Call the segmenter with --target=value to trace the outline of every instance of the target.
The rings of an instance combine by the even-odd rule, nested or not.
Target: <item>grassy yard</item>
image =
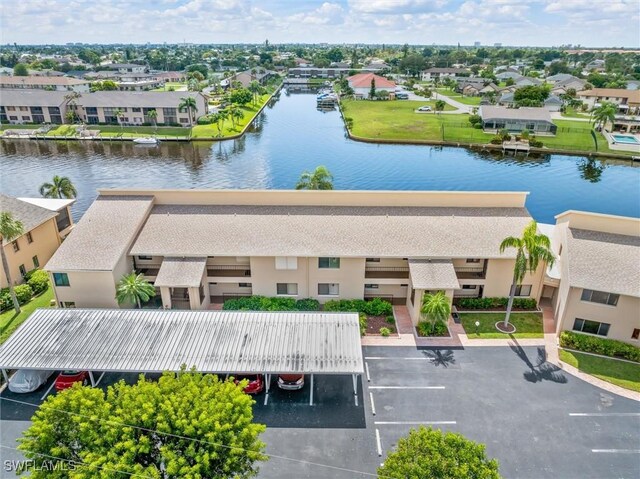
[[[222,138],[226,137],[238,135],[246,125],[253,120],[258,112],[267,101],[271,94],[262,95],[256,106],[251,103],[245,106],[241,107],[244,111],[245,115],[244,118],[237,122],[234,128],[230,120],[225,121],[222,134]],[[206,125],[197,125],[192,128],[192,139],[213,139],[220,138],[217,126],[213,124]]]
[[[187,83],[179,82],[167,82],[166,81],[165,86],[156,88],[151,90],[152,91],[169,91],[169,88],[173,87],[175,91],[187,91]]]
[[[43,294],[33,299],[28,303],[22,306],[20,314],[16,314],[13,309],[8,310],[0,314],[0,344],[2,344],[27,318],[35,309],[49,307],[50,303],[53,298],[53,288],[49,287]]]
[[[76,136],[76,125],[72,125],[66,124],[64,125],[60,125],[56,128],[51,129],[47,132],[47,136]]]
[[[123,126],[125,127],[106,125],[98,125],[94,126],[90,126],[89,129],[94,130],[100,130],[100,137],[115,137],[119,136],[128,137],[137,137],[145,135],[152,135],[161,138],[164,136],[178,136],[185,137],[189,135],[190,128],[180,127],[158,127],[157,130],[152,126]]]
[[[592,126],[589,122],[570,120],[555,120],[553,121],[558,127],[556,135],[552,137],[539,137],[546,147],[570,150],[589,151],[596,151],[594,142],[591,134]],[[611,151],[608,147],[608,142],[601,133],[596,133],[598,142],[598,151],[607,152]]]
[[[511,336],[500,332],[495,327],[495,323],[504,319],[505,313],[460,313],[460,318],[463,326],[469,339],[507,339]],[[539,313],[512,313],[510,317],[510,321],[516,328],[516,332],[511,335],[517,338],[543,338],[543,328],[542,315]],[[476,334],[475,321],[481,322],[478,328],[478,334]]]
[[[561,360],[583,372],[603,380],[627,389],[640,392],[640,364],[634,364],[612,359],[602,358],[580,353],[567,351],[562,349],[558,351]]]
[[[454,100],[467,105],[475,106],[479,106],[482,98],[479,96],[466,96],[456,92],[447,88],[436,88],[435,91]]]

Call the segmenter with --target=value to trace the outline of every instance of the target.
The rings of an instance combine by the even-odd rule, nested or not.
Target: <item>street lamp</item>
[[[475,332],[477,336],[478,334],[478,329],[480,325],[480,322],[479,321],[475,321],[475,325],[476,329]]]

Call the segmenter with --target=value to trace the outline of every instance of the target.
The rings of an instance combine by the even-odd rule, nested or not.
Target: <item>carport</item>
[[[92,373],[118,372],[160,373],[166,371],[179,372],[184,367],[203,373],[224,374],[265,374],[267,378],[266,396],[272,374],[307,374],[311,381],[310,404],[313,404],[313,375],[352,375],[355,399],[357,405],[357,377],[363,373],[363,362],[357,313],[216,311],[140,310],[108,309],[37,309],[0,348],[0,367],[6,380],[8,369],[57,370],[89,370],[92,384],[97,385],[101,377],[96,380]]]

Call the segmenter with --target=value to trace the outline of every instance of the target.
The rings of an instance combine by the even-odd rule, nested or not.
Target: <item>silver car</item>
[[[35,391],[41,386],[46,383],[48,378],[52,375],[54,371],[48,370],[32,370],[20,369],[9,380],[8,388],[11,392],[18,393],[27,393]]]

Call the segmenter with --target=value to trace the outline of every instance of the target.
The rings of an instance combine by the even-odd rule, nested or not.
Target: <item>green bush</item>
[[[27,278],[27,283],[31,288],[34,295],[38,295],[42,293],[48,289],[49,285],[49,279],[48,275],[45,271],[41,270],[32,270]]]
[[[250,297],[240,297],[224,301],[223,310],[239,310],[262,311],[315,311],[319,310],[319,302],[314,299],[306,299],[296,300],[293,298],[283,297],[248,296]]]
[[[491,297],[489,298],[461,298],[456,300],[455,303],[460,310],[482,310],[505,309],[508,303],[508,297]],[[514,298],[513,305],[513,309],[520,310],[535,310],[537,306],[536,300],[532,298]]]
[[[432,336],[448,336],[448,329],[446,325],[443,321],[437,321],[433,324],[427,321],[422,321],[418,323],[417,328],[421,336],[431,337]]]
[[[491,145],[492,144],[493,144],[497,145],[502,144],[503,140],[501,136],[497,135],[490,140]]]
[[[366,301],[361,299],[353,299],[331,300],[326,302],[323,309],[326,311],[337,312],[362,312],[369,316],[385,316],[392,315],[393,309],[390,303],[379,298],[376,298],[370,301]]]
[[[386,318],[386,322],[393,325],[394,323],[395,325],[395,319],[393,315],[388,315]]]
[[[385,327],[381,327],[379,331],[380,335],[384,337],[388,337],[391,333],[390,329]]]
[[[474,114],[475,115],[470,115],[468,119],[471,124],[473,125],[480,124],[481,126],[482,122],[482,119],[480,115]]]
[[[320,308],[320,304],[318,300],[310,298],[303,299],[297,300],[295,306],[296,310],[303,311],[318,311]]]
[[[33,291],[31,287],[27,284],[22,284],[14,287],[15,293],[20,304],[24,304],[29,302],[33,295]]]
[[[12,299],[8,290],[9,289],[3,289],[1,293],[0,294],[0,310],[3,311],[7,310],[13,307],[13,304]]]
[[[567,331],[563,331],[560,335],[560,347],[617,358],[626,359],[631,361],[640,362],[640,348],[620,341],[592,336],[584,334]]]
[[[360,313],[359,316],[359,322],[360,332],[361,336],[364,336],[366,332],[367,328],[367,317],[364,313]]]
[[[531,139],[530,141],[529,139],[529,145],[532,147],[538,148],[542,148],[544,146],[543,142],[535,139]]]

